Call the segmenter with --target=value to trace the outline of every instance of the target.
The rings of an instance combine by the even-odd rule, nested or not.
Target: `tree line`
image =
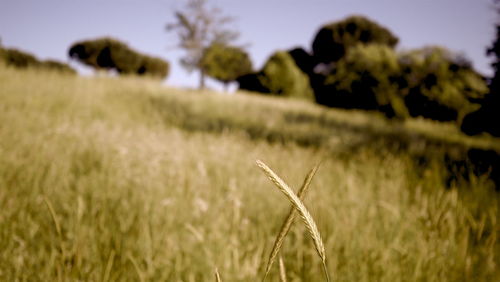
[[[80,41],[70,45],[68,53],[69,57],[97,70],[114,71],[121,75],[140,75],[149,76],[154,78],[165,79],[169,71],[169,63],[163,59],[146,55],[132,49],[124,42],[108,37],[104,37],[88,40]],[[55,60],[40,60],[31,53],[17,49],[11,48],[5,48],[0,45],[0,61],[6,65],[18,68],[30,68],[54,70],[66,73],[74,74],[78,73],[72,67],[65,63]]]
[[[489,91],[486,79],[474,70],[470,62],[463,56],[441,47],[435,46],[400,52],[395,50],[399,40],[391,31],[366,17],[352,16],[342,20],[325,25],[319,29],[312,43],[312,53],[300,48],[278,52],[272,55],[261,71],[238,78],[241,89],[283,96],[300,97],[315,101],[319,104],[331,107],[380,111],[388,117],[401,119],[420,116],[441,121],[454,121],[461,124],[466,115],[480,108],[480,102],[486,98]]]
[[[401,119],[412,117],[422,117],[440,121],[455,121],[464,132],[471,135],[487,132],[500,137],[500,126],[496,121],[500,118],[499,69],[500,26],[496,26],[496,39],[487,50],[488,55],[493,56],[495,74],[492,79],[486,78],[474,70],[470,61],[464,56],[440,46],[430,46],[412,50],[399,51],[395,49],[400,39],[386,27],[364,16],[352,16],[320,26],[308,51],[303,46],[273,53],[260,70],[254,70],[249,56],[244,47],[233,44],[240,34],[226,26],[234,19],[223,15],[219,9],[209,8],[207,0],[189,0],[184,8],[175,12],[175,22],[166,25],[167,30],[176,32],[179,39],[178,47],[185,51],[185,56],[181,58],[181,64],[189,71],[198,71],[200,75],[200,88],[204,88],[206,75],[225,84],[236,81],[240,89],[264,94],[304,99],[329,107],[378,111],[390,118]],[[113,38],[105,37],[77,42],[70,46],[68,54],[71,58],[98,70],[114,71],[119,74],[147,76],[165,80],[169,72],[169,63],[163,59],[144,54],[131,48],[125,43]],[[0,59],[10,65],[21,67],[33,66],[56,69],[67,72],[76,73],[69,65],[54,61],[41,62],[32,55],[18,50],[0,48]]]
[[[200,73],[200,89],[204,86],[203,81],[205,74],[226,84],[231,81],[237,81],[240,89],[264,94],[305,99],[330,107],[379,111],[389,118],[402,119],[413,117],[422,117],[440,121],[455,121],[465,133],[473,135],[484,131],[500,137],[500,126],[494,121],[499,119],[500,105],[498,90],[498,37],[488,52],[494,59],[495,76],[491,80],[476,72],[467,57],[440,46],[429,46],[413,50],[396,51],[399,38],[386,27],[364,16],[353,16],[323,25],[316,34],[309,51],[302,47],[278,51],[272,54],[260,70],[254,71],[245,49],[232,44],[238,34],[223,26],[227,19],[207,8],[207,0],[189,0],[185,10],[176,11],[177,22],[167,27],[177,31],[180,41],[179,47],[186,50],[186,57],[181,60],[188,65],[189,70],[197,69]],[[232,36],[218,37],[223,34]]]

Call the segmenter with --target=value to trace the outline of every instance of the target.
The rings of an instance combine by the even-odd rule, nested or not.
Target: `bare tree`
[[[200,72],[200,81],[199,88],[202,89],[205,87],[205,74],[201,65],[201,60],[205,49],[215,43],[226,44],[237,39],[240,33],[225,27],[230,23],[233,22],[233,18],[222,15],[221,10],[215,7],[207,7],[208,0],[187,0],[186,4],[182,10],[175,11],[176,22],[167,24],[167,31],[176,32],[179,38],[178,48],[185,50],[186,54],[180,61],[183,67],[189,72],[196,70]]]

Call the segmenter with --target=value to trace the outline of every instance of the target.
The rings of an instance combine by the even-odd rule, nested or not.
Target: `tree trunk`
[[[205,72],[202,70],[200,70],[200,77],[199,86],[199,90],[201,90],[205,89]]]

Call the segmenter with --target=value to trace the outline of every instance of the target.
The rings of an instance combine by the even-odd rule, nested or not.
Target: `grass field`
[[[304,202],[316,222],[324,243],[328,271],[333,281],[494,281],[500,277],[500,226],[499,195],[487,176],[470,176],[470,181],[454,181],[446,188],[444,179],[447,172],[440,158],[430,159],[422,167],[415,164],[415,155],[473,147],[499,150],[498,140],[485,136],[478,138],[464,137],[452,124],[439,124],[425,120],[389,121],[376,114],[328,109],[303,102],[249,95],[230,95],[165,88],[152,81],[129,78],[85,78],[38,71],[20,71],[0,66],[0,281],[215,281],[214,271],[217,267],[223,281],[258,281],[262,279],[271,247],[291,204],[254,163],[261,159],[296,190],[312,167],[322,161]],[[324,281],[321,262],[306,228],[297,218],[281,251],[288,281]],[[278,267],[275,263],[268,281],[278,281]]]

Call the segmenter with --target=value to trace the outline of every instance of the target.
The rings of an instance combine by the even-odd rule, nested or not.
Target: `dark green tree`
[[[240,89],[264,93],[278,96],[291,97],[309,100],[314,100],[314,96],[309,84],[309,79],[307,75],[299,69],[291,55],[285,51],[278,51],[271,56],[266,63],[261,71],[255,74],[250,74],[239,78],[238,81],[240,84]]]
[[[347,54],[336,63],[336,67],[325,79],[324,89],[326,90],[322,96],[317,97],[320,103],[335,107],[364,109],[367,110],[376,110],[384,112],[389,117],[395,116],[403,118],[409,115],[403,101],[397,81],[401,73],[401,69],[398,61],[398,57],[394,50],[385,45],[377,44],[371,44],[367,45],[357,45],[351,48]]]
[[[215,43],[205,50],[201,62],[201,66],[203,70],[207,75],[216,79],[222,82],[227,89],[227,83],[234,81],[239,77],[248,74],[252,72],[252,63],[247,53],[242,48],[223,45],[219,43]]]
[[[428,47],[408,52],[400,56],[400,62],[403,73],[404,84],[402,88],[402,93],[409,111],[412,116],[421,116],[442,121],[448,121],[455,120],[459,123],[461,123],[465,115],[477,109],[480,106],[476,102],[484,98],[488,91],[485,80],[473,69],[471,64],[466,58],[459,54],[454,53],[442,47]]]
[[[167,31],[176,31],[179,38],[179,48],[185,50],[186,54],[180,61],[184,68],[189,72],[196,70],[200,72],[200,80],[199,89],[205,88],[205,73],[201,63],[204,52],[209,46],[217,43],[228,45],[239,37],[239,33],[226,27],[227,24],[232,22],[232,18],[222,15],[220,9],[207,7],[208,0],[188,0],[186,6],[181,10],[175,11],[176,22],[167,24]]]
[[[386,45],[393,48],[398,42],[398,38],[394,35],[386,28],[371,20],[362,16],[352,16],[340,21],[331,23],[324,26],[317,33],[312,44],[313,53],[315,58],[318,63],[323,63],[327,64],[338,61],[347,53],[348,49],[358,44],[367,44],[374,43]]]
[[[314,69],[314,68],[317,63],[314,57],[301,47],[297,47],[288,51],[288,52],[292,57],[294,59],[295,63],[304,73],[309,74],[313,73]]]
[[[109,45],[105,46],[99,53],[97,57],[97,63],[102,67],[110,69],[116,69],[117,72],[121,74],[133,74],[137,73],[142,64],[143,56],[132,50],[128,46],[123,43],[116,41],[111,41]]]
[[[112,45],[119,44],[119,42],[111,38],[106,37],[93,40],[87,40],[78,42],[73,44],[70,48],[68,54],[72,59],[75,59],[82,63],[95,69],[109,69],[113,68],[111,61],[105,62],[102,56],[98,62],[98,57],[104,49]]]
[[[109,38],[99,38],[94,40],[88,40],[75,43],[70,47],[69,52],[70,57],[96,69],[115,70],[120,74],[134,74],[155,77],[159,79],[164,79],[168,74],[169,66],[167,62],[159,58],[151,57],[140,53],[132,49],[126,44],[115,39]]]
[[[309,68],[308,75],[318,103],[331,106],[334,105],[345,107],[351,107],[355,104],[349,99],[356,99],[351,95],[337,95],[335,84],[332,81],[326,82],[327,77],[336,72],[335,68],[338,61],[347,56],[350,50],[358,45],[363,45],[376,44],[386,46],[390,49],[397,45],[399,40],[391,31],[372,20],[362,16],[351,16],[339,21],[330,23],[322,26],[316,35],[312,43],[312,58],[309,59]],[[371,105],[365,104],[362,108],[373,108],[373,102]],[[357,88],[364,85],[356,83]],[[366,89],[371,88],[367,85]],[[363,99],[364,103],[368,101]],[[303,59],[308,57],[302,56]]]
[[[40,61],[33,55],[24,51],[22,51],[15,49],[11,49],[7,48],[2,50],[2,52],[0,53],[2,61],[4,61],[6,65],[17,67],[19,68],[38,67],[40,66]]]
[[[491,80],[490,87],[491,93],[497,93],[499,96],[500,90],[500,24],[496,26],[496,39],[493,44],[487,51],[488,55],[494,57],[493,61],[492,66],[494,70],[494,75],[492,79]]]
[[[481,108],[465,117],[461,128],[464,133],[471,135],[475,135],[484,132],[486,132],[494,136],[500,137],[500,122],[499,124],[500,116],[500,19],[496,25],[496,37],[491,45],[487,50],[487,55],[493,57],[492,68],[493,66],[494,74],[489,83],[489,93],[481,103]],[[500,15],[500,1],[494,1],[497,5],[497,11],[499,17]]]
[[[335,68],[326,78],[324,82],[324,93],[317,98],[320,103],[335,107],[364,109],[381,111],[389,117],[405,118],[411,116],[419,116],[442,121],[457,121],[459,124],[464,116],[479,106],[473,102],[483,98],[487,91],[485,80],[473,70],[470,64],[466,59],[443,48],[435,47],[421,49],[399,54],[386,45],[374,44],[353,46],[346,55],[336,63]]]
[[[160,58],[148,56],[142,56],[142,58],[141,65],[137,71],[137,74],[142,75],[147,75],[155,78],[162,79],[163,79],[168,76],[169,70],[169,65],[167,62]]]
[[[76,71],[66,64],[55,60],[51,60],[41,61],[37,59],[34,55],[27,52],[15,49],[6,49],[0,48],[0,61],[2,61],[8,66],[19,68],[28,68],[41,69],[61,72],[71,74],[76,74]]]

